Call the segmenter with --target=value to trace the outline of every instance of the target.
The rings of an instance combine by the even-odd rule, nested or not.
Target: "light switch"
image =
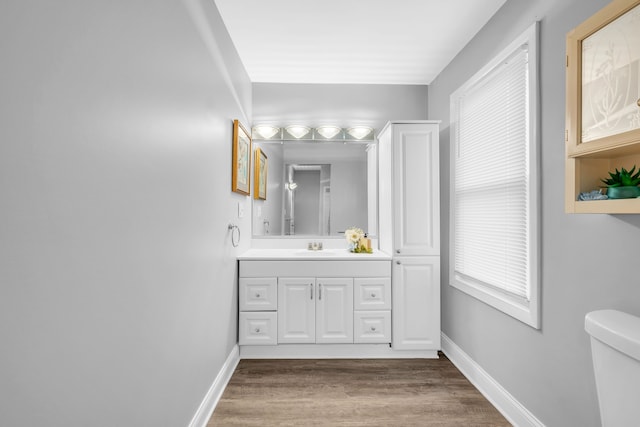
[[[238,218],[240,219],[244,217],[244,206],[242,202],[238,202]]]

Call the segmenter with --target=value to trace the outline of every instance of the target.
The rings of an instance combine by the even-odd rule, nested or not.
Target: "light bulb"
[[[252,131],[256,133],[264,139],[269,139],[276,135],[280,130],[280,128],[274,126],[268,125],[258,125],[254,127]]]
[[[347,129],[347,133],[353,137],[354,138],[359,140],[370,134],[373,130],[372,128],[363,126],[357,126]]]
[[[299,139],[303,137],[309,133],[310,129],[310,128],[306,126],[296,125],[292,125],[286,127],[287,132],[291,135],[297,139]]]
[[[331,125],[327,125],[325,126],[321,126],[317,128],[316,129],[317,133],[319,134],[323,137],[327,139],[329,139],[333,138],[343,130],[339,127]]]

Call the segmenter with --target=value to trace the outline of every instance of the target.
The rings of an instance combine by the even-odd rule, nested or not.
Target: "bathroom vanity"
[[[392,316],[391,255],[375,250],[373,254],[353,254],[344,249],[329,249],[318,251],[291,249],[253,249],[240,256],[239,303],[239,339],[241,358],[277,357],[282,358],[313,357],[433,357],[436,350],[399,352],[392,350]]]
[[[375,357],[404,358],[436,358],[440,345],[439,143],[439,124],[434,121],[390,122],[380,133],[378,144],[369,146],[365,153],[369,171],[377,174],[367,178],[367,189],[349,190],[353,194],[370,194],[369,201],[358,202],[358,209],[345,209],[345,213],[366,209],[368,221],[362,220],[368,231],[377,231],[375,251],[371,254],[355,254],[348,251],[343,236],[324,237],[325,227],[320,227],[321,234],[311,240],[324,240],[324,250],[307,250],[305,240],[291,236],[270,237],[262,234],[268,206],[264,202],[254,203],[254,236],[251,249],[239,257],[239,343],[241,358],[370,358]],[[331,212],[325,213],[333,225],[341,223],[342,205],[333,202]],[[284,195],[293,197],[286,181],[273,186],[284,188]],[[270,217],[286,225],[287,212]],[[333,185],[329,193],[333,196],[347,184]],[[341,169],[334,163],[331,170],[336,172]]]

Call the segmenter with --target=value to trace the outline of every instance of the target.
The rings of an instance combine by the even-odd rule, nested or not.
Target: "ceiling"
[[[429,84],[486,23],[507,0],[256,0],[214,0],[252,82],[295,83],[400,84]]]

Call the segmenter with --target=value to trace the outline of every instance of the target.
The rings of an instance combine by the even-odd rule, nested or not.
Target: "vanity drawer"
[[[385,278],[358,278],[354,279],[354,310],[391,310],[391,279],[387,277]]]
[[[385,311],[358,311],[354,312],[354,343],[391,343],[391,312],[387,310]]]
[[[239,278],[239,311],[262,311],[277,310],[277,278],[272,277],[266,278]]]
[[[277,345],[277,312],[241,312],[239,315],[239,345]]]

